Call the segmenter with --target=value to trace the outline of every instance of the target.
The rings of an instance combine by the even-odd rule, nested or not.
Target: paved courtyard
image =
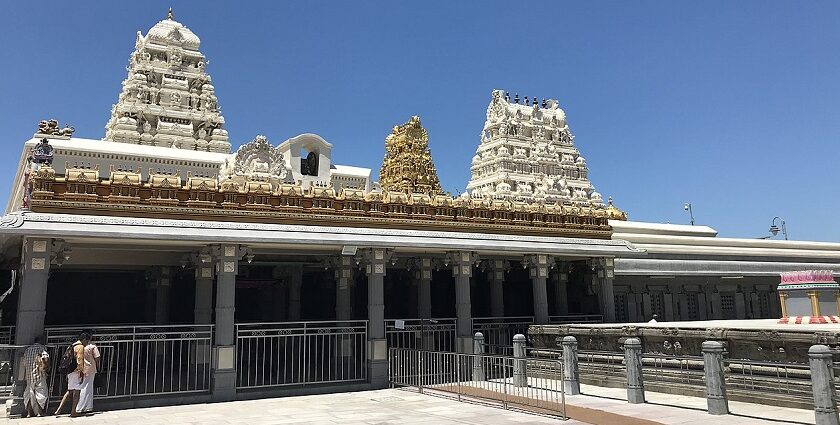
[[[786,423],[813,423],[813,414],[807,411],[777,408],[770,413],[767,406],[751,405],[745,407],[739,403],[738,410],[748,416],[711,416],[700,410],[658,404],[682,400],[672,400],[667,397],[654,396],[652,401],[657,404],[630,405],[623,401],[600,396],[587,395],[568,397],[569,413],[582,420],[562,421],[547,417],[506,410],[479,404],[463,403],[446,398],[420,394],[405,390],[390,389],[373,391],[280,398],[222,403],[176,406],[112,411],[81,418],[57,417],[4,420],[11,424],[65,424],[69,423],[142,425],[205,424],[242,424],[257,425],[280,424],[437,424],[445,423],[485,425],[518,424],[551,424],[648,425],[657,424],[710,425],[725,424],[766,425]],[[752,413],[772,414],[773,421],[750,417]]]

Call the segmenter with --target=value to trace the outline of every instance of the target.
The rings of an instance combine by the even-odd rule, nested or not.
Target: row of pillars
[[[215,278],[215,330],[213,395],[217,400],[229,400],[235,398],[236,356],[234,315],[235,301],[235,284],[240,260],[250,251],[241,245],[220,244],[210,246],[208,255],[203,255],[196,268],[196,289],[195,320],[196,324],[209,324],[212,320],[211,312]],[[363,260],[368,280],[368,333],[369,375],[372,384],[377,387],[387,387],[387,348],[385,333],[383,281],[391,252],[384,248],[365,248],[356,257],[342,256],[338,266],[336,292],[336,316],[338,320],[349,320],[352,314],[350,290],[354,267]],[[50,239],[25,238],[22,260],[24,264],[19,300],[16,336],[16,344],[23,345],[31,344],[35,337],[44,332],[47,284],[54,242]],[[462,353],[471,353],[473,348],[471,317],[470,282],[477,257],[473,252],[456,251],[447,253],[445,264],[451,268],[455,281],[457,326],[456,333],[456,350]],[[546,285],[550,258],[546,255],[531,255],[524,258],[532,278],[535,323],[540,324],[548,323],[548,305]],[[431,297],[432,259],[422,257],[419,261],[418,312],[421,318],[431,318]],[[171,283],[171,270],[166,267],[159,269],[157,280],[155,323],[166,323],[168,316],[169,290]],[[491,287],[493,316],[504,316],[502,285],[504,279],[504,261],[491,260],[493,277]],[[611,276],[600,274],[598,288],[602,293],[605,318],[612,321],[613,315]],[[290,283],[288,318],[300,317],[300,276]]]
[[[824,345],[814,345],[808,350],[816,425],[840,425],[836,400],[832,355],[830,348]],[[706,387],[707,409],[708,413],[714,415],[725,415],[730,413],[724,374],[725,369],[723,356],[725,351],[724,345],[717,341],[704,341],[701,346],[703,356]],[[627,402],[635,404],[646,403],[642,359],[642,344],[638,338],[627,338],[623,344],[626,370]],[[576,338],[567,335],[558,341],[562,347],[563,365],[563,382],[564,390],[567,395],[580,395],[580,387],[578,361],[578,344]],[[524,336],[518,334],[514,339],[514,357],[525,357],[524,348]],[[483,343],[483,336],[477,333],[476,338]],[[514,370],[514,385],[516,385],[516,370]]]

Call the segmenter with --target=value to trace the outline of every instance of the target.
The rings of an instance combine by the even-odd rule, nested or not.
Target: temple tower
[[[422,127],[419,116],[413,116],[405,124],[394,127],[391,134],[385,138],[386,152],[380,172],[380,186],[384,192],[402,192],[407,194],[418,193],[433,195],[441,194],[442,190],[429,147],[427,130]]]
[[[471,179],[466,188],[472,198],[487,198],[534,203],[562,203],[569,202],[583,206],[603,206],[602,196],[596,191],[589,180],[586,162],[573,143],[574,138],[568,127],[565,114],[556,100],[551,99],[539,101],[535,97],[532,102],[527,96],[522,104],[517,94],[512,101],[508,93],[495,89],[488,107],[480,144],[472,160]]]
[[[170,9],[167,19],[161,21],[152,27],[144,37],[138,30],[134,51],[130,58],[127,78],[122,82],[123,87],[117,103],[113,106],[111,117],[106,126],[105,139],[110,141],[146,145],[226,153],[231,152],[227,131],[223,129],[224,122],[210,77],[205,71],[207,61],[199,50],[200,39],[184,25],[174,20]]]

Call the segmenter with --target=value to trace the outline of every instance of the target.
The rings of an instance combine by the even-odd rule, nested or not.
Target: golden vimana
[[[430,152],[428,133],[422,125],[419,116],[412,116],[405,124],[394,127],[391,134],[386,137],[385,142],[386,151],[380,171],[380,186],[384,192],[400,192],[408,194],[418,193],[432,196],[443,193],[434,163]]]

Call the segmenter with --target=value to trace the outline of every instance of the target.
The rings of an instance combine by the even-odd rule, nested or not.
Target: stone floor
[[[411,391],[394,389],[361,392],[278,398],[224,403],[189,405],[125,410],[100,413],[89,417],[71,418],[66,416],[24,419],[9,419],[6,423],[18,425],[39,424],[62,424],[73,423],[97,425],[114,424],[129,425],[222,424],[262,425],[275,424],[340,424],[344,425],[367,424],[386,424],[425,425],[449,423],[478,425],[529,424],[559,424],[580,425],[585,423],[577,421],[561,422],[552,418],[499,409],[478,404],[462,403],[446,398],[423,395]]]
[[[814,424],[813,412],[797,409],[789,409],[742,403],[731,403],[731,410],[738,415],[712,416],[702,411],[704,400],[700,398],[648,393],[649,404],[631,405],[620,399],[625,390],[583,386],[584,395],[567,397],[568,411],[579,419],[564,422],[557,419],[506,410],[479,404],[458,402],[448,398],[419,394],[411,390],[397,389],[232,402],[137,409],[106,412],[83,418],[56,417],[3,420],[11,424],[65,424],[69,423],[139,425],[210,424],[242,424],[255,425],[308,423],[317,424],[440,424],[445,423],[483,425],[517,424],[620,425],[654,424],[707,425],[741,424],[746,425]],[[611,412],[606,418],[598,413]]]

